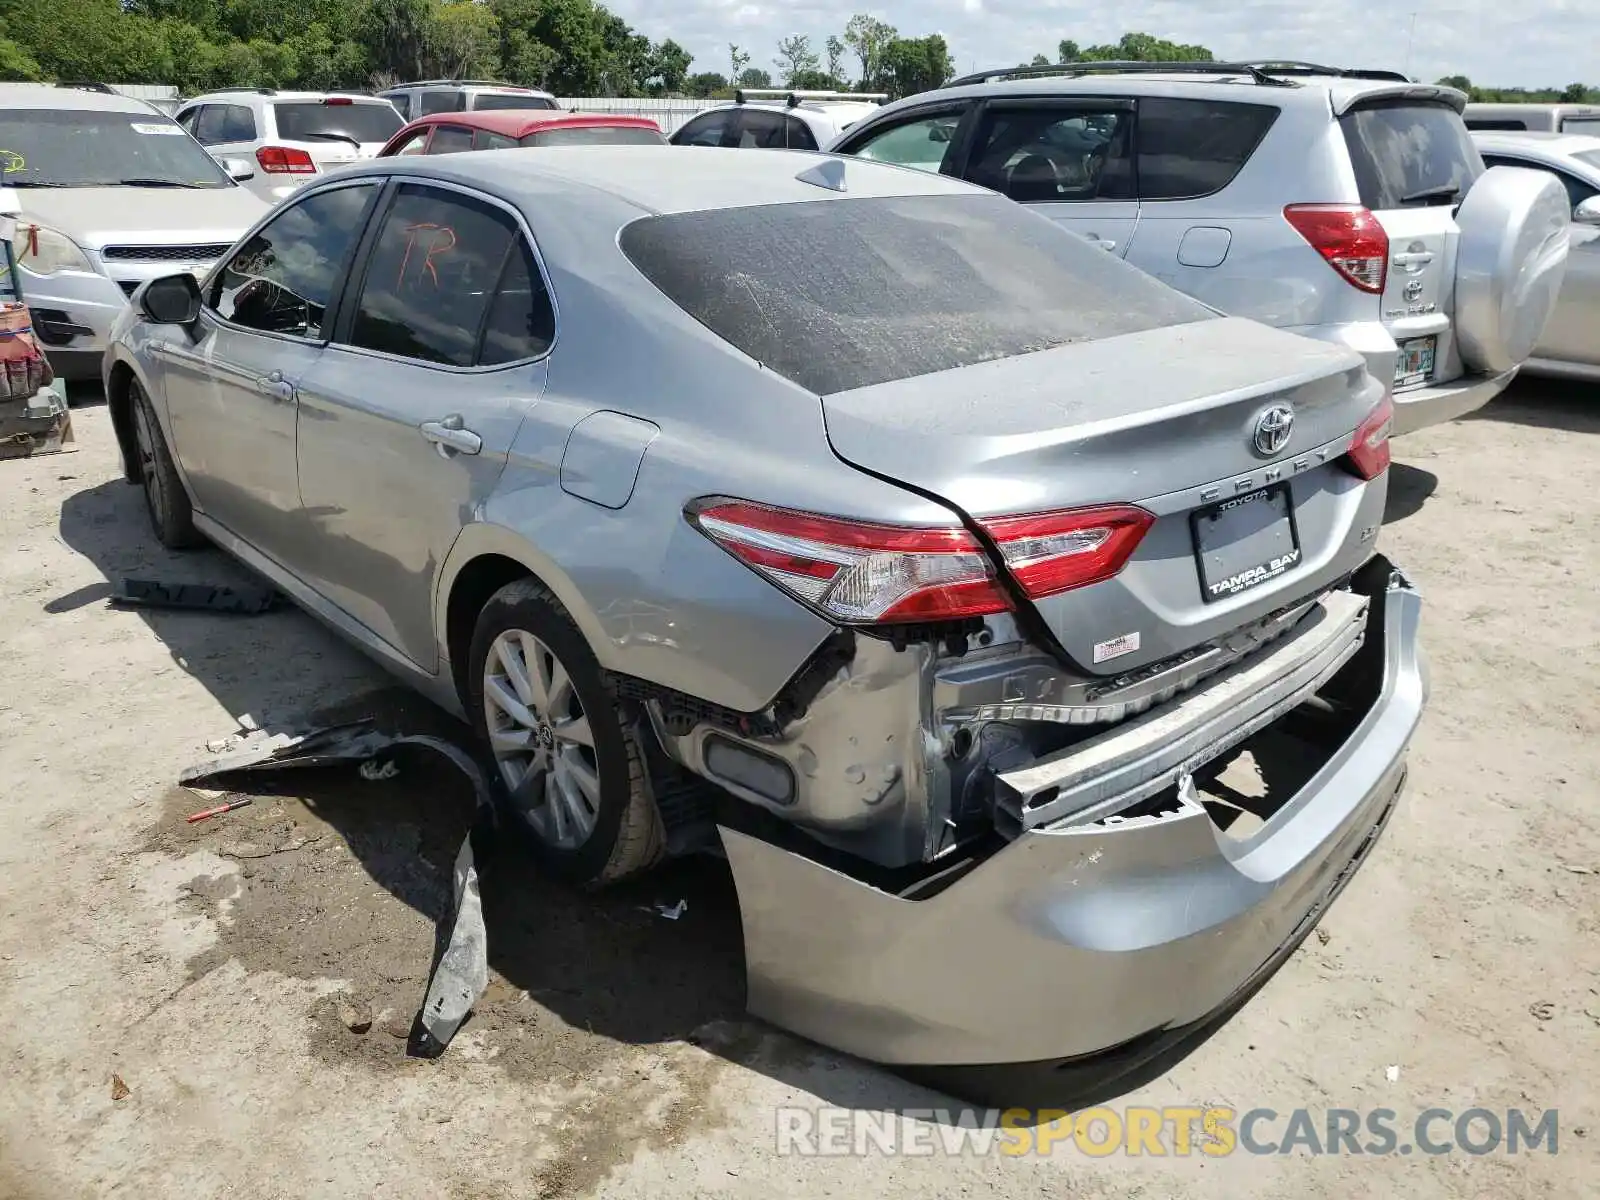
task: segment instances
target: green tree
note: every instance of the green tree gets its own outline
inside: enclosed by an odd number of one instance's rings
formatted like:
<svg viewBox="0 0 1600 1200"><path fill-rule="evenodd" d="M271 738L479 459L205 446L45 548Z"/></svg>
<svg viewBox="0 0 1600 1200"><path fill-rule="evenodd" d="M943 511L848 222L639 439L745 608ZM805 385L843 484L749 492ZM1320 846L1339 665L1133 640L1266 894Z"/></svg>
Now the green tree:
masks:
<svg viewBox="0 0 1600 1200"><path fill-rule="evenodd" d="M424 70L432 15L430 0L369 0L363 24L361 40L368 48L374 71L392 72L403 78L417 79L426 77Z"/></svg>
<svg viewBox="0 0 1600 1200"><path fill-rule="evenodd" d="M172 68L159 24L151 18L124 13L117 0L15 0L3 13L9 37L30 54L43 78L75 80L102 80L126 83L163 83Z"/></svg>
<svg viewBox="0 0 1600 1200"><path fill-rule="evenodd" d="M440 4L432 9L425 35L425 71L427 75L448 78L477 78L499 75L501 67L499 25L493 12L486 4L463 2Z"/></svg>
<svg viewBox="0 0 1600 1200"><path fill-rule="evenodd" d="M770 73L761 68L747 67L740 74L737 81L738 87L750 89L771 89L773 82Z"/></svg>
<svg viewBox="0 0 1600 1200"><path fill-rule="evenodd" d="M786 81L786 86L799 90L816 91L846 91L846 82L820 69L811 69L798 72Z"/></svg>
<svg viewBox="0 0 1600 1200"><path fill-rule="evenodd" d="M935 34L920 38L910 39L896 38L883 49L882 72L887 85L886 89L892 97L899 98L938 88L951 78L954 72L947 44L941 35Z"/></svg>
<svg viewBox="0 0 1600 1200"><path fill-rule="evenodd" d="M28 50L9 38L0 37L0 80L11 81L27 81L36 80L41 77L40 67Z"/></svg>
<svg viewBox="0 0 1600 1200"><path fill-rule="evenodd" d="M749 65L751 60L750 54L737 45L729 43L730 72L729 79L738 80Z"/></svg>
<svg viewBox="0 0 1600 1200"><path fill-rule="evenodd" d="M804 73L818 72L820 65L819 56L812 50L809 36L797 34L781 40L778 45L778 56L773 60L786 84L792 86L795 78Z"/></svg>
<svg viewBox="0 0 1600 1200"><path fill-rule="evenodd" d="M1463 75L1454 75L1441 78L1437 80L1438 85L1455 88L1470 95L1474 90L1469 78Z"/></svg>
<svg viewBox="0 0 1600 1200"><path fill-rule="evenodd" d="M1081 48L1074 41L1062 40L1058 46L1059 62L1092 61L1180 62L1185 61L1213 61L1214 56L1208 48L1195 44L1181 44L1140 32L1123 33L1118 43L1097 45Z"/></svg>
<svg viewBox="0 0 1600 1200"><path fill-rule="evenodd" d="M1029 65L1037 67L1050 65L1050 60L1045 54L1035 54L1032 59Z"/></svg>
<svg viewBox="0 0 1600 1200"><path fill-rule="evenodd" d="M649 83L650 88L666 93L680 93L684 90L693 56L671 38L653 45L650 55L651 65Z"/></svg>
<svg viewBox="0 0 1600 1200"><path fill-rule="evenodd" d="M835 35L829 35L825 41L826 59L826 73L831 77L840 81L844 80L843 65L843 58L847 48L842 39Z"/></svg>
<svg viewBox="0 0 1600 1200"><path fill-rule="evenodd" d="M846 26L843 37L845 44L856 54L860 67L859 79L863 90L882 90L883 82L881 77L883 55L886 47L899 36L894 27L868 14L857 14L850 19Z"/></svg>
<svg viewBox="0 0 1600 1200"><path fill-rule="evenodd" d="M691 96L698 98L708 98L717 93L728 90L729 84L728 78L717 72L701 72L690 76L686 81L684 90Z"/></svg>

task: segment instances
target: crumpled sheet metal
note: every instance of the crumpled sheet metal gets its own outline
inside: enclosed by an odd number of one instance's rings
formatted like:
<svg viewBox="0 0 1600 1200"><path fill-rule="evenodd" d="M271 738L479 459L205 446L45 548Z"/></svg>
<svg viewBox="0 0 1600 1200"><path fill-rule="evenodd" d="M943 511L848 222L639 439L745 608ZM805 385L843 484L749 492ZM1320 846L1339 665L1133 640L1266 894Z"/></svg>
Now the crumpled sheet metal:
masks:
<svg viewBox="0 0 1600 1200"><path fill-rule="evenodd" d="M433 970L422 1009L413 1025L407 1053L428 1059L442 1054L482 995L488 983L487 936L483 915L477 864L480 852L487 850L496 822L489 786L476 760L460 747L442 739L424 735L391 735L374 730L369 720L324 728L262 735L240 748L184 771L179 778L185 786L202 786L215 780L260 772L370 762L377 756L400 746L418 746L441 754L466 775L473 785L476 804L473 823L456 859L449 939Z"/></svg>

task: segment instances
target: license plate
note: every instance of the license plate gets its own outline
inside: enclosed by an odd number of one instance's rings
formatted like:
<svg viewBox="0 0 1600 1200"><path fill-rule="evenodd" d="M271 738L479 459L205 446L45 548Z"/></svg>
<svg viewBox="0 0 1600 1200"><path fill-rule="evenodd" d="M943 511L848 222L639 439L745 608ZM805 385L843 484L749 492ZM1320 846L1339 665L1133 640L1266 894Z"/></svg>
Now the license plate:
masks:
<svg viewBox="0 0 1600 1200"><path fill-rule="evenodd" d="M1422 337L1399 342L1393 387L1400 388L1423 383L1430 379L1434 370L1437 336Z"/></svg>
<svg viewBox="0 0 1600 1200"><path fill-rule="evenodd" d="M1279 485L1228 500L1195 513L1191 519L1203 599L1208 603L1223 600L1273 580L1295 567L1301 556L1287 487Z"/></svg>

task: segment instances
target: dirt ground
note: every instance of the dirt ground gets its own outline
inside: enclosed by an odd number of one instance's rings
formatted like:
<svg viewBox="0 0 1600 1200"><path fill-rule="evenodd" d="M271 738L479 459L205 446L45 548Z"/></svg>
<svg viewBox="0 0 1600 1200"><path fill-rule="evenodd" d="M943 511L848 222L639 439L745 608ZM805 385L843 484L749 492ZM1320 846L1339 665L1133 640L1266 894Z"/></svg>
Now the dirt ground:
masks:
<svg viewBox="0 0 1600 1200"><path fill-rule="evenodd" d="M450 723L295 610L252 617L110 609L111 582L124 577L232 583L246 576L215 552L171 556L148 533L139 492L118 480L107 410L93 401L75 410L80 452L0 467L0 1200L88 1197L750 1197L793 1196L1494 1197L1592 1197L1600 1154L1600 390L1524 383L1476 417L1399 442L1384 547L1423 587L1433 691L1405 799L1384 840L1318 932L1236 1018L1173 1071L1116 1104L1395 1110L1403 1123L1427 1108L1560 1110L1559 1154L1091 1159L1067 1145L1051 1156L800 1158L776 1154L777 1107L837 1105L880 1113L951 1105L948 1100L744 1018L739 928L730 881L715 862L687 863L601 899L575 897L503 862L485 875L493 980L475 1015L441 1060L407 1058L404 1036L423 995L455 852L471 816L470 788L423 752L400 757L398 778L368 783L348 769L298 777L236 812L192 828L181 819L207 802L174 786L179 772L236 729L367 714L392 727L454 734ZM677 922L652 910L682 900L689 906Z"/></svg>

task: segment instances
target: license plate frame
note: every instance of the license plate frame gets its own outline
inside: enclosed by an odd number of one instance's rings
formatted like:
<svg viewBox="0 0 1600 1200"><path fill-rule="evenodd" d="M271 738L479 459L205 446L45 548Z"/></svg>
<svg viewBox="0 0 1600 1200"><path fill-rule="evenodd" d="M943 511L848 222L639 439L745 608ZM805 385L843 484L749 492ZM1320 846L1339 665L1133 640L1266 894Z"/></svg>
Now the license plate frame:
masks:
<svg viewBox="0 0 1600 1200"><path fill-rule="evenodd" d="M1302 551L1291 493L1287 483L1278 483L1193 511L1190 515L1191 536L1201 597L1206 604L1222 602L1289 573L1302 561ZM1241 543L1253 541L1255 549L1240 550Z"/></svg>
<svg viewBox="0 0 1600 1200"><path fill-rule="evenodd" d="M1393 388L1398 389L1419 386L1429 381L1433 376L1437 359L1437 334L1398 341Z"/></svg>

